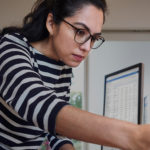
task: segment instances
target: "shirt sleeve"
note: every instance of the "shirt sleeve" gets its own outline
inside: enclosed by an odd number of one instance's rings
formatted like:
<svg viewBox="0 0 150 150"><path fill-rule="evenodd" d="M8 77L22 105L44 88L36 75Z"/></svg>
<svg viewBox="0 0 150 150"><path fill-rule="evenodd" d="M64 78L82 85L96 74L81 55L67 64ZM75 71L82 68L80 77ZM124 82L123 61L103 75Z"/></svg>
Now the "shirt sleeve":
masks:
<svg viewBox="0 0 150 150"><path fill-rule="evenodd" d="M52 134L55 135L55 123L56 117L60 109L65 106L70 104L59 98L58 98L54 90L45 86L44 85L42 80L40 76L34 69L32 64L31 57L29 51L27 51L27 49L15 44L8 41L3 38L2 40L1 38L0 49L0 96L4 99L6 103L16 111L20 117L29 122L33 123L34 126L38 127L43 130Z"/></svg>
<svg viewBox="0 0 150 150"><path fill-rule="evenodd" d="M55 150L59 150L60 147L65 144L69 144L73 145L72 141L69 139L65 137L60 136L56 135L58 136L54 136L50 134L49 133L48 137L47 137L50 143L50 145L51 149Z"/></svg>

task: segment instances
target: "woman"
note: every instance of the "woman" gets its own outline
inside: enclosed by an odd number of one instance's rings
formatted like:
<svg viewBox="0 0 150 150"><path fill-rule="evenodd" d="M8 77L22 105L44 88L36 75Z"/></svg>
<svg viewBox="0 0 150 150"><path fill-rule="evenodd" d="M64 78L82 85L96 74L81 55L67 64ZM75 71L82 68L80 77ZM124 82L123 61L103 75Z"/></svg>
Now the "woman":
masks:
<svg viewBox="0 0 150 150"><path fill-rule="evenodd" d="M0 48L0 96L1 94L0 107L1 112L0 115L0 141L1 149L12 149L16 150L25 149L25 150L32 149L39 149L43 141L47 139L52 150L75 150L70 140L64 137L72 138L98 144L116 147L127 150L147 150L150 146L150 129L149 125L141 126L126 122L107 118L84 111L73 107L68 104L72 72L71 67L77 67L87 56L91 49L99 47L104 42L104 38L101 35L101 31L105 16L106 6L105 0L37 0L31 13L25 17L23 27L19 28L15 27L7 28L3 29L1 33Z"/></svg>

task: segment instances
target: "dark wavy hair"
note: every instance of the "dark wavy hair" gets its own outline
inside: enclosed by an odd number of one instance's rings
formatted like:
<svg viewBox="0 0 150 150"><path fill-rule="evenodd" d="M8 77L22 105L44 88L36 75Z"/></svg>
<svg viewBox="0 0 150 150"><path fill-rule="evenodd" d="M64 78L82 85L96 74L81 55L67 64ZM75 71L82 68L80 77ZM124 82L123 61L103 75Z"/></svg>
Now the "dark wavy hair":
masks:
<svg viewBox="0 0 150 150"><path fill-rule="evenodd" d="M46 28L46 21L48 14L48 13L52 13L54 18L53 18L55 23L58 24L66 17L69 17L74 15L76 11L82 8L83 6L91 4L98 8L102 10L104 15L104 21L105 19L105 14L107 9L107 5L105 0L37 0L33 6L31 12L26 16L25 17L23 21L23 26L21 27L7 27L2 30L0 34L3 35L7 33L16 32L18 32L27 38L29 42L34 42L42 40L48 37L49 35L49 33Z"/></svg>

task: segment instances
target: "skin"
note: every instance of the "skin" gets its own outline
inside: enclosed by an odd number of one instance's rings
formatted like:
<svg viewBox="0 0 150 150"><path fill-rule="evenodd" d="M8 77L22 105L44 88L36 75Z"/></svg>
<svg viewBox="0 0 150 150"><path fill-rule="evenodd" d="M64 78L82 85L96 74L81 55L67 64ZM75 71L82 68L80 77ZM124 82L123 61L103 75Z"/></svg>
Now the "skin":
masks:
<svg viewBox="0 0 150 150"><path fill-rule="evenodd" d="M105 145L120 148L124 150L150 150L150 125L138 125L127 122L109 118L98 115L85 111L79 109L71 106L64 106L60 111L57 116L56 121L56 126L55 128L56 132L69 138L71 138L101 145ZM46 26L50 34L49 38L39 42L30 44L46 56L59 61L60 60L66 64L72 67L77 67L88 55L90 51L90 40L85 43L86 44L81 45L77 44L74 40L74 33L72 28L63 22L59 26L54 23L52 14L49 14L46 22ZM77 12L74 16L66 18L64 19L77 27L83 27L76 24L81 23L87 26L90 30L92 34L101 32L102 27L103 23L103 11L91 5L87 5ZM68 144L64 144L59 150L75 150L72 145ZM83 59L76 59L81 58Z"/></svg>

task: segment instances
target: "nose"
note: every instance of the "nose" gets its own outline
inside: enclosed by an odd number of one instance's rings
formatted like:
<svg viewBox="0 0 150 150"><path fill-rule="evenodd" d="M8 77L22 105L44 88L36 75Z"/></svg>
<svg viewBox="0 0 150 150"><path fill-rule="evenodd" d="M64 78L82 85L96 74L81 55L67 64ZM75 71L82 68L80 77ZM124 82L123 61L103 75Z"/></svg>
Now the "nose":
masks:
<svg viewBox="0 0 150 150"><path fill-rule="evenodd" d="M91 49L91 39L89 39L89 40L85 42L85 43L80 45L80 49L85 50L83 51L88 51L88 53Z"/></svg>

